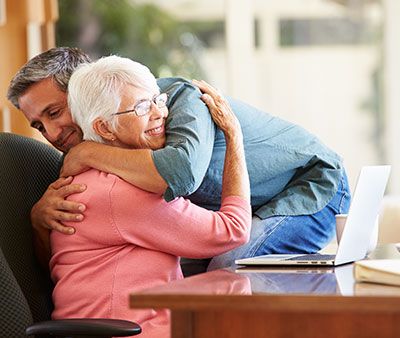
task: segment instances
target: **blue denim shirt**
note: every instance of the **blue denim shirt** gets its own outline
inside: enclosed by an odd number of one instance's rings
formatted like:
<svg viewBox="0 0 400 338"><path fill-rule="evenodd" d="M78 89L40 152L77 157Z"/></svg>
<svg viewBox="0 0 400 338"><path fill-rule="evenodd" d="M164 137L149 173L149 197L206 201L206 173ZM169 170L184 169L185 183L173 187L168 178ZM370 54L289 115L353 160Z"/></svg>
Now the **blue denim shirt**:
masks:
<svg viewBox="0 0 400 338"><path fill-rule="evenodd" d="M340 157L324 145L314 136L298 126L268 114L237 100L227 98L241 125L244 138L244 146L251 187L251 203L254 213L261 218L279 215L309 215L317 212L327 205L337 191L343 169ZM186 80L179 78L162 78L157 81L161 91L169 95L168 101L169 115L167 121L167 139L165 148L153 151L152 156L157 169L168 185L164 197L168 202L178 196L185 196L198 205L214 210L219 209L222 187L222 179L225 151L225 142L223 134L214 124L206 106L201 99L199 90Z"/></svg>

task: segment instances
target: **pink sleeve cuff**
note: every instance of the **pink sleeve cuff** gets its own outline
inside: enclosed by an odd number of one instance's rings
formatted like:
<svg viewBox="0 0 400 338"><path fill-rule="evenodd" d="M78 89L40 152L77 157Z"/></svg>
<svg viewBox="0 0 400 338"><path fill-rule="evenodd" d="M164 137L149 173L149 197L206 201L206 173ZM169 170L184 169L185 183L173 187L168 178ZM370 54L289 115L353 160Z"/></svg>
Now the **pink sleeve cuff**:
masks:
<svg viewBox="0 0 400 338"><path fill-rule="evenodd" d="M241 197L237 196L226 196L222 201L221 206L221 210L222 210L227 206L232 206L241 208L245 213L251 214L251 204Z"/></svg>

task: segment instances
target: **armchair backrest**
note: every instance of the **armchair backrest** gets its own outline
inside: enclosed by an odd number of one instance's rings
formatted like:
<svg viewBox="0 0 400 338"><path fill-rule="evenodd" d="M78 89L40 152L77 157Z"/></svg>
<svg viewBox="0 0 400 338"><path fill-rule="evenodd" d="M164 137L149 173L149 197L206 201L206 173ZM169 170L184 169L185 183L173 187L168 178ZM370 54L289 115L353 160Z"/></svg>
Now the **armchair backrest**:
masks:
<svg viewBox="0 0 400 338"><path fill-rule="evenodd" d="M32 315L28 304L25 297L22 292L0 248L0 326L0 337L25 337L25 328L33 323Z"/></svg>
<svg viewBox="0 0 400 338"><path fill-rule="evenodd" d="M30 211L32 207L45 191L50 183L57 179L62 156L57 150L41 142L25 137L9 133L0 133L0 240L1 258L7 261L0 266L4 272L11 271L29 305L32 315L33 321L49 320L52 309L51 295L52 289L52 284L48 274L40 267L38 262L35 258L32 239L32 230L30 222ZM0 316L4 316L7 309L1 302L0 307ZM5 290L0 286L1 298L3 298L3 292L15 292ZM9 277L5 285L15 285Z"/></svg>

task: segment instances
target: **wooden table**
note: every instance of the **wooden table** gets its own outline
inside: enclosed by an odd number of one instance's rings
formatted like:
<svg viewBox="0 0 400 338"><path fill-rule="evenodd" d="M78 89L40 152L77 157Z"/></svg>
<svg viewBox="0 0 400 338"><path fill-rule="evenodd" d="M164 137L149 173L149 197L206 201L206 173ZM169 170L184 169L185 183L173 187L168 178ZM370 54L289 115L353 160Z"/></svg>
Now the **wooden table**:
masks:
<svg viewBox="0 0 400 338"><path fill-rule="evenodd" d="M129 304L133 308L167 308L171 310L172 328L172 338L198 338L202 337L215 338L256 338L260 337L277 338L306 338L313 337L336 338L373 338L400 337L400 288L366 283L354 283L352 275L352 264L334 269L328 268L311 269L307 268L292 268L232 269L220 270L196 276L131 295Z"/></svg>

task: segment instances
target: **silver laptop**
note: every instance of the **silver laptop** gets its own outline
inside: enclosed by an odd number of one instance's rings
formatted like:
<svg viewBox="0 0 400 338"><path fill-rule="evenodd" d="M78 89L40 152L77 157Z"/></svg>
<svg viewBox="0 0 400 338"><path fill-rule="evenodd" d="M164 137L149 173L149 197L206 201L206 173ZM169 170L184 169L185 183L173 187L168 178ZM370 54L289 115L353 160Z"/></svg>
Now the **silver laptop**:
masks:
<svg viewBox="0 0 400 338"><path fill-rule="evenodd" d="M312 254L272 254L235 260L235 264L241 265L327 265L335 266L356 261L365 258L372 233L374 229L376 217L378 216L381 202L383 197L390 172L390 166L366 166L361 169L353 196L345 226L336 255Z"/></svg>

